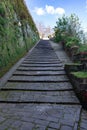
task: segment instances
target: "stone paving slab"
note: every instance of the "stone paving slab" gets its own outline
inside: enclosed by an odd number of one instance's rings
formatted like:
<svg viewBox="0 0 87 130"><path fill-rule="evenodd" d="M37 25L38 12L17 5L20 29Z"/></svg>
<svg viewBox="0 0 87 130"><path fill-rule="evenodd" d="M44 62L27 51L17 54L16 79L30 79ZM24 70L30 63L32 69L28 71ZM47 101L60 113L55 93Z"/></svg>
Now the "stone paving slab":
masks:
<svg viewBox="0 0 87 130"><path fill-rule="evenodd" d="M16 71L12 74L14 75L18 75L22 76L20 75L31 76L49 76L54 75L52 76L61 75L66 75L65 71Z"/></svg>
<svg viewBox="0 0 87 130"><path fill-rule="evenodd" d="M26 58L25 61L54 61L54 62L58 60L57 58L50 58L52 59L48 58L47 59L45 58L40 58L36 57L38 58Z"/></svg>
<svg viewBox="0 0 87 130"><path fill-rule="evenodd" d="M35 60L36 61L36 60L42 60L42 61L46 61L47 59L48 61L56 61L57 60L57 57L54 57L52 56L51 58L50 57L41 57L41 56L38 56L38 57L29 57L29 58L27 57L25 60ZM53 58L52 57L53 57Z"/></svg>
<svg viewBox="0 0 87 130"><path fill-rule="evenodd" d="M50 56L38 56L38 58L35 54L35 56L30 56L25 59L48 59L46 60L52 59L50 60L54 59L52 60L57 59L57 56L52 56L54 55ZM55 58L52 58L53 57Z"/></svg>
<svg viewBox="0 0 87 130"><path fill-rule="evenodd" d="M16 70L28 70L26 71L30 70L29 71L33 70L37 70L40 71L38 70L47 71L54 71L63 70L63 67L45 67L47 68L43 67L21 67L21 66Z"/></svg>
<svg viewBox="0 0 87 130"><path fill-rule="evenodd" d="M57 58L57 55L55 53L48 55L43 55L43 52L41 56L40 54L40 50L38 53L38 57L43 58L41 57L45 58L43 57L48 58L53 58L51 57ZM37 57L36 54L35 52L34 54L34 50L28 57L28 54L26 58L35 57Z"/></svg>
<svg viewBox="0 0 87 130"><path fill-rule="evenodd" d="M37 102L52 103L56 104L55 103L63 104L61 103L66 104L66 103L69 104L80 104L78 99L76 97L74 92L72 91L55 91L57 92L53 91L55 92L51 91L53 92L48 91L50 92L42 91L43 92L39 91L27 91L29 90L25 91L20 91L22 90L18 91L17 90L13 91L12 90L10 91L0 91L0 102L26 102L30 103L34 102L32 103Z"/></svg>
<svg viewBox="0 0 87 130"><path fill-rule="evenodd" d="M53 61L49 60L51 61L47 60L24 60L24 63L29 63L27 64L32 63L38 64L36 63L42 64L40 63L47 64L45 63L49 64L53 64L60 63L62 62L55 60L56 61L51 60Z"/></svg>
<svg viewBox="0 0 87 130"><path fill-rule="evenodd" d="M79 126L79 130L87 130L87 110L82 110L81 115L81 120Z"/></svg>
<svg viewBox="0 0 87 130"><path fill-rule="evenodd" d="M29 56L27 55L27 58L30 58L30 56L32 57L32 56L35 56L37 55L41 57L44 56L45 57L46 56L47 57L47 56L51 56L51 59L53 57L55 58L56 57L56 54L53 52L53 50L51 51L48 49L48 51L45 50L43 51L43 49L44 47L43 46L40 52L40 49L37 49L37 51L34 51L35 49L33 50L33 52L31 53L31 55L30 55ZM43 55L43 53L46 55ZM45 47L46 45L44 45ZM50 47L51 47L51 46ZM38 52L37 52L38 51ZM49 51L49 52L48 51Z"/></svg>
<svg viewBox="0 0 87 130"><path fill-rule="evenodd" d="M19 66L28 67L60 67L64 65L60 64L27 64L23 63Z"/></svg>
<svg viewBox="0 0 87 130"><path fill-rule="evenodd" d="M77 123L79 122L79 118L80 112L81 107L78 105L72 106L74 105L62 105L42 104L3 104L1 105L0 106L0 130L19 130L75 130L74 128L76 121Z"/></svg>
<svg viewBox="0 0 87 130"><path fill-rule="evenodd" d="M54 91L59 90L61 91L62 89L62 91L65 90L72 90L73 89L71 84L68 82L61 83L63 82L57 83L38 83L40 82L36 83L26 83L12 82L6 82L8 83L4 86L3 87L2 89L17 89L15 90L19 89L23 89L27 90L25 89L30 90L45 90L43 91L48 90L48 91L51 90L56 90Z"/></svg>
<svg viewBox="0 0 87 130"><path fill-rule="evenodd" d="M34 59L39 58L43 58L48 59L52 59L52 57L54 57L53 60L54 59L58 58L56 54L50 55L46 55L48 56L45 55L44 57L42 53L42 55L38 53L38 57L37 58L36 54L32 54L26 57L27 58L31 59L29 58L36 58Z"/></svg>
<svg viewBox="0 0 87 130"><path fill-rule="evenodd" d="M56 64L63 63L61 61L57 61L53 62L52 60L51 62L45 61L47 62L43 61L40 62L36 61L28 61L24 60L23 63L30 64Z"/></svg>
<svg viewBox="0 0 87 130"><path fill-rule="evenodd" d="M54 76L19 76L15 75L17 76L13 76L7 81L13 82L11 81L20 82L68 82L69 80L67 76L66 75Z"/></svg>

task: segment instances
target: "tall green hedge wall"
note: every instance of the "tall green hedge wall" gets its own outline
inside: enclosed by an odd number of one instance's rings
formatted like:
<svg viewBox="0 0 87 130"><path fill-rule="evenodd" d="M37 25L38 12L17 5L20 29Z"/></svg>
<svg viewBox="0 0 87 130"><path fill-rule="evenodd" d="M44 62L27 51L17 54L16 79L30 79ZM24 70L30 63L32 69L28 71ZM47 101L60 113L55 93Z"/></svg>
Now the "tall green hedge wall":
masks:
<svg viewBox="0 0 87 130"><path fill-rule="evenodd" d="M16 59L20 58L23 55L39 40L39 35L37 29L33 20L27 8L25 2L24 4L24 0L0 0L0 70L7 66L8 64Z"/></svg>

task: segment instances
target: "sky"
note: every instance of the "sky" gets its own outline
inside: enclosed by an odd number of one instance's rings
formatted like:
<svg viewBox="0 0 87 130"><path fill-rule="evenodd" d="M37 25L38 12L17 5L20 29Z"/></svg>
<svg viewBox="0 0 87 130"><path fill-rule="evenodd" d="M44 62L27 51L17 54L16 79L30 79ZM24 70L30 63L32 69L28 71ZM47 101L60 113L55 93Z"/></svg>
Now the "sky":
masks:
<svg viewBox="0 0 87 130"><path fill-rule="evenodd" d="M51 26L52 29L56 24L57 19L63 15L66 14L64 15L69 16L73 13L75 13L79 18L83 29L87 32L87 0L25 0L25 2L29 10L29 11L31 14L35 23L37 22L41 22L46 26Z"/></svg>

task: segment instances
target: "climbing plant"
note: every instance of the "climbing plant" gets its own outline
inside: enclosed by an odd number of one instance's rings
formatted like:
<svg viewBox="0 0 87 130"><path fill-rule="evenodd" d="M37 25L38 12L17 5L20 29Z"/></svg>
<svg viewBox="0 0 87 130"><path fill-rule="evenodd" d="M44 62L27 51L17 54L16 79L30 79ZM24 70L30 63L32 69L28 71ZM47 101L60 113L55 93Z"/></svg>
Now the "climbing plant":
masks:
<svg viewBox="0 0 87 130"><path fill-rule="evenodd" d="M28 10L24 1L25 0L0 0L0 72L6 68L7 67L8 69L9 63L10 65L12 61L12 65L15 62L21 57L37 42L39 38L39 35L36 27L31 15L30 14Z"/></svg>

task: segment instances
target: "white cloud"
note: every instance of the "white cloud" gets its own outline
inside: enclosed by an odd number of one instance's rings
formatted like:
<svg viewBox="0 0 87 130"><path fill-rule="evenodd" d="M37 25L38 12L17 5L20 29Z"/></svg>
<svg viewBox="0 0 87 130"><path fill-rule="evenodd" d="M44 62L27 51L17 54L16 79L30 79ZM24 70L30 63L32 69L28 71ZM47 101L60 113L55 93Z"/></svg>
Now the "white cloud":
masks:
<svg viewBox="0 0 87 130"><path fill-rule="evenodd" d="M50 14L54 14L55 12L55 10L53 6L49 6L47 4L45 8L47 13Z"/></svg>
<svg viewBox="0 0 87 130"><path fill-rule="evenodd" d="M56 8L55 11L56 14L60 14L60 15L65 13L65 10L62 8Z"/></svg>
<svg viewBox="0 0 87 130"><path fill-rule="evenodd" d="M38 15L44 15L45 14L45 10L43 8L39 8L37 6L34 10L34 12Z"/></svg>
<svg viewBox="0 0 87 130"><path fill-rule="evenodd" d="M53 7L55 6L47 5L46 4L45 8L41 8L35 7L34 12L38 15L50 14L53 15L61 15L65 13L65 10L64 9L59 7L55 8Z"/></svg>
<svg viewBox="0 0 87 130"><path fill-rule="evenodd" d="M45 5L47 6L44 8L46 8L46 12L49 14L64 14L65 12L66 11L62 8L58 7L59 8L55 8L52 6Z"/></svg>

